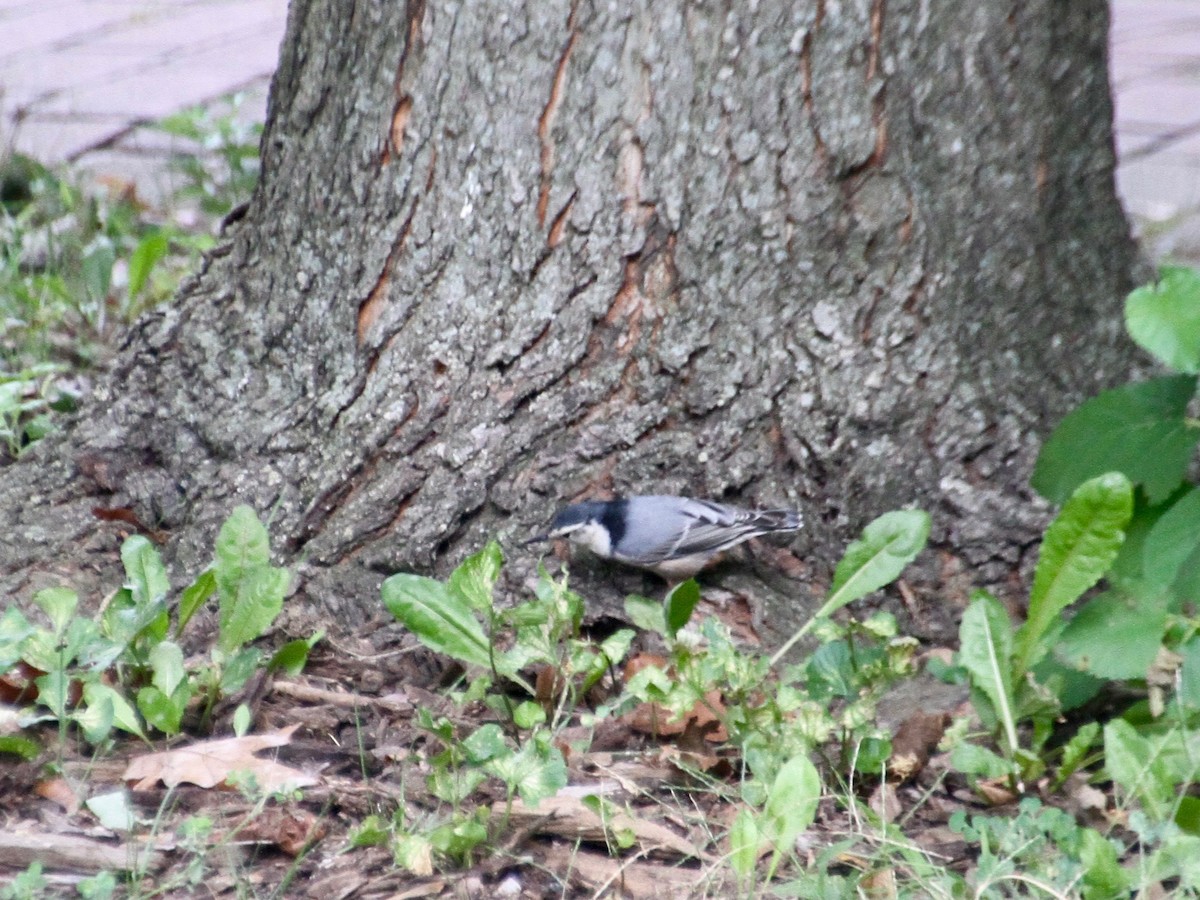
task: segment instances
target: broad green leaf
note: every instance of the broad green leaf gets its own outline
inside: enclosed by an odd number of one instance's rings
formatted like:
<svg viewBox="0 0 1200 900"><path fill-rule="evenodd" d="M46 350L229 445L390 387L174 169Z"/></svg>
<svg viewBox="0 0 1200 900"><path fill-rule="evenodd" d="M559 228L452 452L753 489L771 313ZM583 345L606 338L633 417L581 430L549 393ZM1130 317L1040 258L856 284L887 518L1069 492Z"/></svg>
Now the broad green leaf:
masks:
<svg viewBox="0 0 1200 900"><path fill-rule="evenodd" d="M112 703L112 724L125 731L145 739L139 718L133 707L123 695L107 685L95 681L84 684L83 693L84 701L88 707L102 703Z"/></svg>
<svg viewBox="0 0 1200 900"><path fill-rule="evenodd" d="M153 647L149 654L149 661L153 671L152 684L165 694L171 695L186 676L183 652L179 645L170 641L162 641Z"/></svg>
<svg viewBox="0 0 1200 900"><path fill-rule="evenodd" d="M1145 539L1142 552L1142 566L1145 579L1152 585L1173 588L1178 597L1200 598L1200 488L1193 487L1156 520Z"/></svg>
<svg viewBox="0 0 1200 900"><path fill-rule="evenodd" d="M1084 483L1077 488L1047 530L1041 546L1029 603L1027 620L1016 635L1015 672L1024 673L1042 653L1041 640L1047 629L1063 610L1099 581L1114 561L1124 539L1124 530L1132 516L1133 490L1128 478L1118 472L1109 472Z"/></svg>
<svg viewBox="0 0 1200 900"><path fill-rule="evenodd" d="M491 666L490 644L470 605L458 594L450 592L440 581L404 572L390 577L384 581L381 590L383 601L390 612L428 647L467 663L487 668Z"/></svg>
<svg viewBox="0 0 1200 900"><path fill-rule="evenodd" d="M78 605L78 595L69 588L59 587L43 589L35 594L34 601L50 620L53 632L58 635L63 633L76 610Z"/></svg>
<svg viewBox="0 0 1200 900"><path fill-rule="evenodd" d="M45 706L58 718L64 718L66 714L69 685L69 680L63 672L58 670L53 670L33 680L38 690L38 702Z"/></svg>
<svg viewBox="0 0 1200 900"><path fill-rule="evenodd" d="M224 595L228 584L236 582L244 570L257 568L270 564L269 538L266 529L259 520L254 510L249 505L240 505L234 509L219 531L216 543L215 568L218 587Z"/></svg>
<svg viewBox="0 0 1200 900"><path fill-rule="evenodd" d="M797 755L781 766L773 782L759 823L763 836L772 843L777 851L789 852L798 836L813 823L822 791L822 785L819 772L806 755Z"/></svg>
<svg viewBox="0 0 1200 900"><path fill-rule="evenodd" d="M513 710L513 722L519 729L528 730L544 723L547 717L546 712L542 705L533 701L524 701Z"/></svg>
<svg viewBox="0 0 1200 900"><path fill-rule="evenodd" d="M1196 392L1197 377L1185 375L1156 378L1106 391L1086 401L1063 420L1042 447L1031 482L1036 490L1052 502L1062 504L1083 482L1109 471L1122 471L1132 482L1142 485L1152 505L1165 499L1181 484L1200 435L1200 428L1186 420L1188 403Z"/></svg>
<svg viewBox="0 0 1200 900"><path fill-rule="evenodd" d="M263 566L243 570L237 582L230 582L231 593L222 596L219 612L218 647L225 652L231 652L258 638L268 629L280 612L290 579L290 573L285 569Z"/></svg>
<svg viewBox="0 0 1200 900"><path fill-rule="evenodd" d="M6 672L22 658L22 643L35 631L34 627L16 606L8 606L0 617L0 672Z"/></svg>
<svg viewBox="0 0 1200 900"><path fill-rule="evenodd" d="M143 238L130 256L128 266L128 296L133 299L141 293L154 267L167 253L169 246L169 241L166 233L157 229Z"/></svg>
<svg viewBox="0 0 1200 900"><path fill-rule="evenodd" d="M849 545L835 572L828 600L818 615L828 616L843 606L863 597L895 580L924 547L930 530L930 516L922 510L895 510L883 514L867 525L860 538Z"/></svg>
<svg viewBox="0 0 1200 900"><path fill-rule="evenodd" d="M214 570L219 599L219 621L218 648L228 653L259 637L268 628L280 611L290 578L287 570L270 566L268 534L251 507L243 505L236 508L221 528L216 543Z"/></svg>
<svg viewBox="0 0 1200 900"><path fill-rule="evenodd" d="M290 676L299 675L304 669L311 649L326 635L322 629L308 639L296 639L289 642L275 652L268 665L270 671L281 671Z"/></svg>
<svg viewBox="0 0 1200 900"><path fill-rule="evenodd" d="M729 859L731 867L741 880L748 880L754 872L757 865L759 850L764 840L759 831L757 818L754 812L747 808L742 808L735 818L729 834L730 854Z"/></svg>
<svg viewBox="0 0 1200 900"><path fill-rule="evenodd" d="M956 746L951 752L950 767L955 771L965 774L991 779L1005 778L1014 775L1017 769L1013 762L978 744L963 743Z"/></svg>
<svg viewBox="0 0 1200 900"><path fill-rule="evenodd" d="M567 767L561 752L554 746L540 747L536 741L527 741L516 753L490 761L483 766L485 770L502 781L510 791L515 790L527 806L536 807L542 798L553 796L567 784Z"/></svg>
<svg viewBox="0 0 1200 900"><path fill-rule="evenodd" d="M99 306L106 300L111 284L112 272L115 261L115 252L110 240L104 236L93 241L85 251L82 261L82 272L85 289L91 302Z"/></svg>
<svg viewBox="0 0 1200 900"><path fill-rule="evenodd" d="M700 589L698 583L693 579L688 579L673 588L666 598L665 605L665 619L668 637L674 638L680 629L688 623L700 598Z"/></svg>
<svg viewBox="0 0 1200 900"><path fill-rule="evenodd" d="M1186 705L1190 711L1200 710L1200 636L1196 636L1178 649L1182 660L1179 671L1179 690L1178 695L1180 702Z"/></svg>
<svg viewBox="0 0 1200 900"><path fill-rule="evenodd" d="M252 723L252 713L250 707L244 703L240 703L235 710L232 723L233 729L235 736L240 737L244 736L249 730Z"/></svg>
<svg viewBox="0 0 1200 900"><path fill-rule="evenodd" d="M157 603L163 599L170 589L170 582L157 549L148 539L140 535L133 535L126 539L121 548L121 558L135 605L141 608Z"/></svg>
<svg viewBox="0 0 1200 900"><path fill-rule="evenodd" d="M1130 896L1133 874L1121 866L1117 850L1113 842L1092 828L1079 828L1080 840L1079 859L1083 866L1082 881L1084 898L1116 898Z"/></svg>
<svg viewBox="0 0 1200 900"><path fill-rule="evenodd" d="M96 816L102 826L112 831L131 831L138 821L134 810L129 801L129 795L123 788L115 791L94 795L85 801L85 805L92 814Z"/></svg>
<svg viewBox="0 0 1200 900"><path fill-rule="evenodd" d="M0 735L0 754L6 754L18 756L26 761L30 761L38 757L41 752L41 746L34 741L19 735Z"/></svg>
<svg viewBox="0 0 1200 900"><path fill-rule="evenodd" d="M146 685L139 690L136 699L138 708L147 723L156 730L168 735L178 734L181 728L182 717L186 703L190 696L190 692L185 685L181 692L182 704L152 685Z"/></svg>
<svg viewBox="0 0 1200 900"><path fill-rule="evenodd" d="M1106 592L1088 602L1075 614L1062 633L1054 653L1070 665L1106 680L1127 680L1145 678L1160 649L1167 616L1166 603L1133 599L1114 592Z"/></svg>
<svg viewBox="0 0 1200 900"><path fill-rule="evenodd" d="M1126 795L1139 801L1151 818L1161 822L1168 818L1174 800L1175 786L1157 749L1149 740L1141 735L1127 721L1116 719L1107 723L1104 728L1105 769Z"/></svg>
<svg viewBox="0 0 1200 900"><path fill-rule="evenodd" d="M867 525L860 538L850 544L836 569L830 593L822 607L776 651L769 664L775 666L796 643L808 634L817 622L831 615L842 607L884 586L897 578L903 570L924 548L930 528L930 516L921 510L898 510L883 514Z"/></svg>
<svg viewBox="0 0 1200 900"><path fill-rule="evenodd" d="M960 647L957 661L968 671L973 686L984 694L992 706L998 721L1004 728L1010 752L1015 752L1018 747L1015 725L1012 655L1013 651L1013 635L1011 622L1000 602L985 591L976 591L962 617L960 625Z"/></svg>
<svg viewBox="0 0 1200 900"><path fill-rule="evenodd" d="M90 744L97 745L108 739L114 724L114 706L110 696L100 695L92 698L91 702L80 704L69 717L82 731L84 739Z"/></svg>
<svg viewBox="0 0 1200 900"><path fill-rule="evenodd" d="M176 635L180 635L195 613L216 590L217 584L214 570L210 568L202 572L190 586L184 590L179 605Z"/></svg>
<svg viewBox="0 0 1200 900"><path fill-rule="evenodd" d="M667 627L664 606L661 602L637 595L630 595L625 599L624 608L628 620L639 629L667 637Z"/></svg>
<svg viewBox="0 0 1200 900"><path fill-rule="evenodd" d="M503 562L503 555L499 544L493 539L482 550L466 559L453 571L448 580L449 591L456 593L472 608L480 612L492 608L494 587L499 576Z"/></svg>
<svg viewBox="0 0 1200 900"><path fill-rule="evenodd" d="M466 755L469 762L478 764L502 757L510 755L512 751L505 742L503 730L496 723L487 723L477 729L461 741L460 747Z"/></svg>
<svg viewBox="0 0 1200 900"><path fill-rule="evenodd" d="M1138 288L1129 294L1125 304L1125 320L1128 331L1133 340L1167 366L1181 372L1192 374L1200 373L1200 272L1190 268L1166 267L1156 283Z"/></svg>
<svg viewBox="0 0 1200 900"><path fill-rule="evenodd" d="M223 695L228 696L240 691L255 673L261 661L261 651L255 647L242 647L235 652L225 657L220 668L219 688ZM221 656L220 651L216 651L215 656Z"/></svg>

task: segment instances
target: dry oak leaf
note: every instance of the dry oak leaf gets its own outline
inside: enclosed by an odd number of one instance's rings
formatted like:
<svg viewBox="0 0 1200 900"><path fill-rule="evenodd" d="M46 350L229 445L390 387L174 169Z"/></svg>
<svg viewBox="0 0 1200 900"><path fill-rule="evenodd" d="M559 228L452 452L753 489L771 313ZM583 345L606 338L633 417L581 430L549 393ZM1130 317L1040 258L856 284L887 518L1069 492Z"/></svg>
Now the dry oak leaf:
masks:
<svg viewBox="0 0 1200 900"><path fill-rule="evenodd" d="M123 776L124 781L133 783L134 790L150 790L159 780L169 788L187 782L207 789L224 784L233 772L248 771L254 775L260 788L267 792L315 785L319 780L301 771L270 760L262 759L252 755L262 750L287 744L297 724L280 730L263 734L207 741L171 750L147 754L131 760Z"/></svg>

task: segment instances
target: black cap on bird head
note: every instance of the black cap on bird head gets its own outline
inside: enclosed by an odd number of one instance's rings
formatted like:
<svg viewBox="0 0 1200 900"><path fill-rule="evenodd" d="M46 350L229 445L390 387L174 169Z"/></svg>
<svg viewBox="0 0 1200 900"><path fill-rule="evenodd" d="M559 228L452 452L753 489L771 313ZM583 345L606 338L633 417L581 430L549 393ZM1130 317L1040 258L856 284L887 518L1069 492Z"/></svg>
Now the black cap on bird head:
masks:
<svg viewBox="0 0 1200 900"><path fill-rule="evenodd" d="M576 529L590 522L598 521L603 515L608 505L605 501L586 501L569 505L558 512L553 519L547 532L529 539L524 543L529 544L566 536Z"/></svg>

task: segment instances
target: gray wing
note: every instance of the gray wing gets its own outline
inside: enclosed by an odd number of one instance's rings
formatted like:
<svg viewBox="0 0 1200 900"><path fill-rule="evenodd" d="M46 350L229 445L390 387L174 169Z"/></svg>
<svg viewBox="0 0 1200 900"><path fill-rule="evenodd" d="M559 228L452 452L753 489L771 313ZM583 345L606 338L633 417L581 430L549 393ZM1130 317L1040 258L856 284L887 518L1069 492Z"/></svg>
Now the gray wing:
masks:
<svg viewBox="0 0 1200 900"><path fill-rule="evenodd" d="M651 563L679 557L708 556L734 546L751 537L772 531L793 530L800 525L799 516L789 510L749 511L709 501L672 497L632 497L629 503L638 505L634 519L643 530L630 533L631 545L637 547L639 560Z"/></svg>

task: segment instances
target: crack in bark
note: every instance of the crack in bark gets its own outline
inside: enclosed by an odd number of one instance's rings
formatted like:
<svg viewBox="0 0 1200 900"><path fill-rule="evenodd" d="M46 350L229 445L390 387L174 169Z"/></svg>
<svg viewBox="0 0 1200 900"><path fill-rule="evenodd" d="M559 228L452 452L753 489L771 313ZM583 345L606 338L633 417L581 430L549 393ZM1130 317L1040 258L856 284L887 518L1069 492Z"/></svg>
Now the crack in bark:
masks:
<svg viewBox="0 0 1200 900"><path fill-rule="evenodd" d="M548 98L538 122L537 131L541 149L540 156L541 173L538 199L536 210L539 227L544 227L548 208L552 174L555 161L555 147L551 134L562 98L569 61L578 38L577 18L578 0L573 0L567 22L569 36L559 57Z"/></svg>

